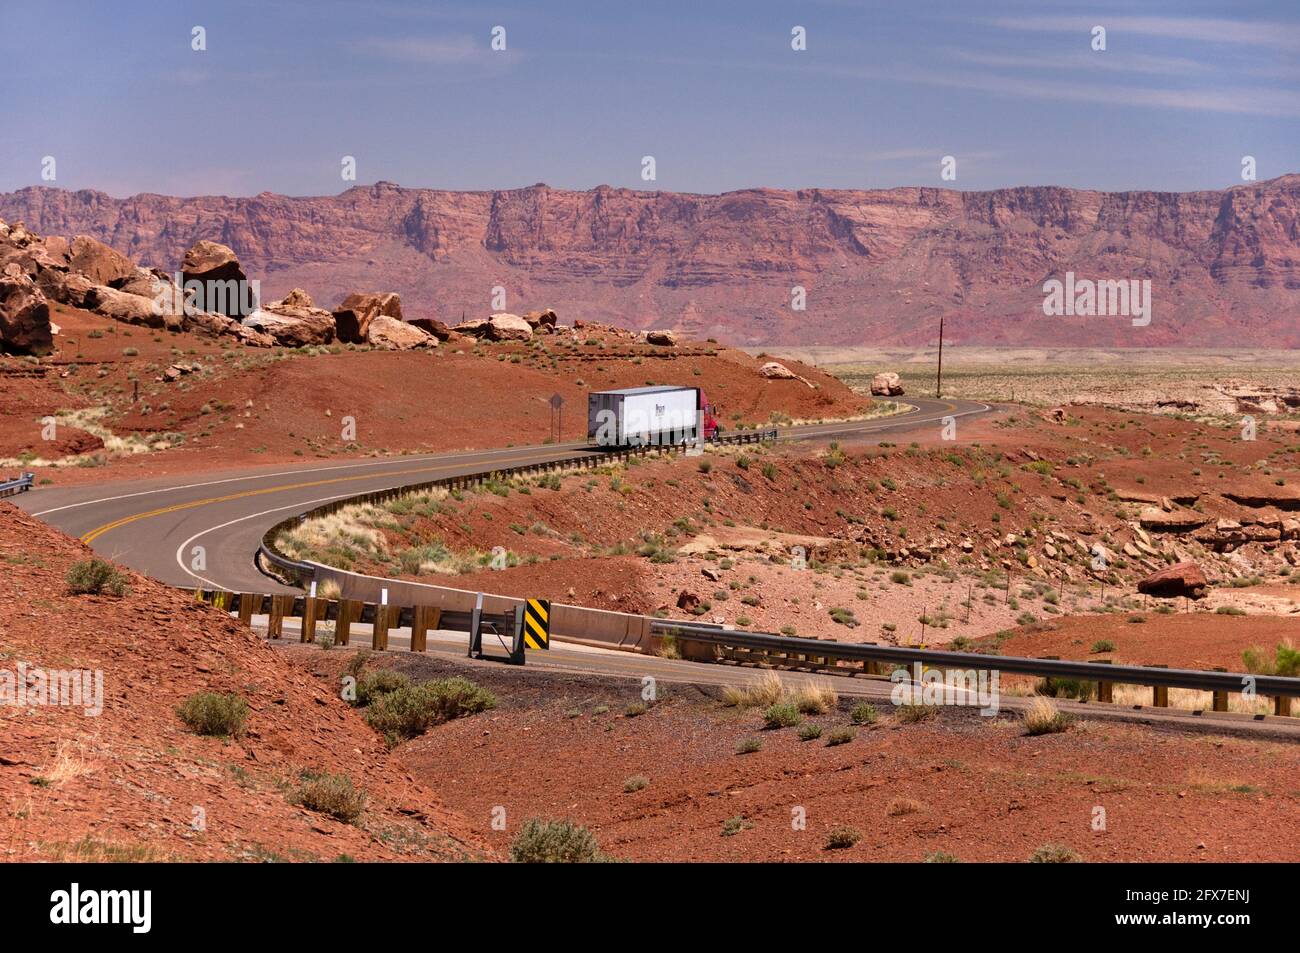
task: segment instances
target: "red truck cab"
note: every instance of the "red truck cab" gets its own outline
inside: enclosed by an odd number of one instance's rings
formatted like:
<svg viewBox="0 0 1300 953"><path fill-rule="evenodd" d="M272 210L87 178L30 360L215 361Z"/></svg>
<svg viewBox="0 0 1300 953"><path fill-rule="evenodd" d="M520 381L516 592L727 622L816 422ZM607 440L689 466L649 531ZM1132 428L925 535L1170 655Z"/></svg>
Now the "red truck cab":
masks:
<svg viewBox="0 0 1300 953"><path fill-rule="evenodd" d="M699 411L702 429L702 440L707 441L715 441L724 429L720 425L717 418L717 408L709 402L705 393L702 389L697 389L699 397Z"/></svg>

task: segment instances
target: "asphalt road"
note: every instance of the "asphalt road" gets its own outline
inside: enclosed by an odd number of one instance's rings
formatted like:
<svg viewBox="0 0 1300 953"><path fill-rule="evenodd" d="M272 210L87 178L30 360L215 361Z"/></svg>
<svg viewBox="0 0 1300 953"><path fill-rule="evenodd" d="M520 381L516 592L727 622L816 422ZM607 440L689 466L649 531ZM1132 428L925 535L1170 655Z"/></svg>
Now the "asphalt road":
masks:
<svg viewBox="0 0 1300 953"><path fill-rule="evenodd" d="M487 468L543 462L572 455L586 446L576 443L429 455L315 463L82 486L37 488L11 499L24 510L91 545L98 552L162 582L183 587L200 586L254 592L290 591L260 572L253 561L263 534L278 521L331 500L382 489L477 472ZM940 426L945 417L968 417L989 412L989 405L961 400L908 399L915 409L904 414L868 421L808 425L782 429L782 439L858 438ZM198 561L195 547L202 547L202 559Z"/></svg>

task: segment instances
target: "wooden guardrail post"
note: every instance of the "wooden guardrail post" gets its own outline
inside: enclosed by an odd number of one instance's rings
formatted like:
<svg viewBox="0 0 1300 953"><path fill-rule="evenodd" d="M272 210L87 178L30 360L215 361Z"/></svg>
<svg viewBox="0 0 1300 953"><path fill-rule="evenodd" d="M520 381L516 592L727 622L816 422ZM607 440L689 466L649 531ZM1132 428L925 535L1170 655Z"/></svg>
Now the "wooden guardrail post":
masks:
<svg viewBox="0 0 1300 953"><path fill-rule="evenodd" d="M1212 710L1215 712L1228 712L1228 692L1225 690L1216 690L1212 692ZM1213 671L1226 672L1228 669L1221 667L1215 667Z"/></svg>
<svg viewBox="0 0 1300 953"><path fill-rule="evenodd" d="M410 647L411 651L425 652L427 643L427 634L430 629L437 629L440 623L441 607L420 605L414 607Z"/></svg>
<svg viewBox="0 0 1300 953"><path fill-rule="evenodd" d="M389 613L390 607L382 602L375 605L375 614L372 629L372 649L378 651L387 649L389 624Z"/></svg>
<svg viewBox="0 0 1300 953"><path fill-rule="evenodd" d="M1274 714L1277 716L1290 716L1291 712L1291 696L1278 695L1274 697Z"/></svg>
<svg viewBox="0 0 1300 953"><path fill-rule="evenodd" d="M339 599L338 604L338 613L336 623L335 640L336 644L345 646L349 644L351 623L357 618L359 605L355 600Z"/></svg>
<svg viewBox="0 0 1300 953"><path fill-rule="evenodd" d="M1098 680L1098 702L1113 703L1113 690L1114 684L1106 680ZM1089 660L1090 664L1107 665L1112 664L1112 660L1107 659L1103 660Z"/></svg>
<svg viewBox="0 0 1300 953"><path fill-rule="evenodd" d="M1160 685L1152 685L1153 699L1152 703L1153 707L1169 707L1168 694L1168 686ZM1169 666L1161 664L1150 666L1154 668L1166 668Z"/></svg>
<svg viewBox="0 0 1300 953"><path fill-rule="evenodd" d="M251 626L251 620L254 613L254 601L260 602L260 597L250 593L239 593L239 605L238 616L240 623L246 626Z"/></svg>
<svg viewBox="0 0 1300 953"><path fill-rule="evenodd" d="M300 639L304 643L315 642L315 632L320 602L316 597L306 596L304 603L304 608Z"/></svg>
<svg viewBox="0 0 1300 953"><path fill-rule="evenodd" d="M280 595L272 595L268 624L268 638L280 638L282 634L283 622L285 614L285 597Z"/></svg>

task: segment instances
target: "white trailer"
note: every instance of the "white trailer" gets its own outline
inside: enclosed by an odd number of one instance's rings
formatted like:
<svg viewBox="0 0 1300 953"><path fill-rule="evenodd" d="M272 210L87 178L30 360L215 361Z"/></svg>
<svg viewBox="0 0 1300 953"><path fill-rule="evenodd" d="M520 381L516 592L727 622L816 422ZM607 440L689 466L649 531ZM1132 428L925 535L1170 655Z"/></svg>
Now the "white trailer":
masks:
<svg viewBox="0 0 1300 953"><path fill-rule="evenodd" d="M588 409L588 442L601 446L627 446L695 444L699 436L701 395L698 388L666 386L648 386L590 393Z"/></svg>

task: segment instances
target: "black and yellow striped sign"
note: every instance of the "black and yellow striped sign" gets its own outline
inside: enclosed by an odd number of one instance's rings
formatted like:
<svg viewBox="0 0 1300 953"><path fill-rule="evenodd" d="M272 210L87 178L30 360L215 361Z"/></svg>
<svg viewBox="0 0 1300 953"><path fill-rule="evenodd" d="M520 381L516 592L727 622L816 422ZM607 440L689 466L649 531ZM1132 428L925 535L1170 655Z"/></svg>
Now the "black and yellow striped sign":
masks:
<svg viewBox="0 0 1300 953"><path fill-rule="evenodd" d="M523 635L526 648L533 649L549 649L550 633L549 621L550 605L549 600L529 599L525 601L524 616L524 628Z"/></svg>

